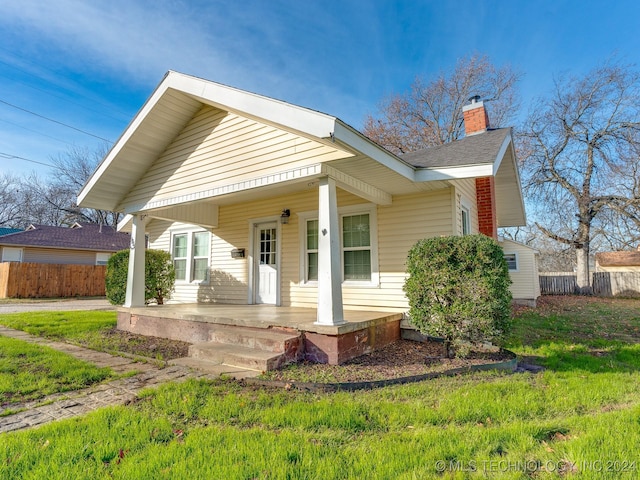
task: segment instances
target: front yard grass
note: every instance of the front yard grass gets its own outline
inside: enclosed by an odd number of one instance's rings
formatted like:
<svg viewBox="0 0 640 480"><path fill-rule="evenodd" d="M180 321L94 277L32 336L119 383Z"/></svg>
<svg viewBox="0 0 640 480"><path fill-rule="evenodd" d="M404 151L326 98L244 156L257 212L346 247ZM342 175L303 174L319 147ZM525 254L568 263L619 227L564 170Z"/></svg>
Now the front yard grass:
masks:
<svg viewBox="0 0 640 480"><path fill-rule="evenodd" d="M0 407L14 403L37 399L50 394L80 389L104 380L112 375L109 368L99 368L91 364L79 360L69 355L44 346L31 344L24 341L0 336Z"/></svg>
<svg viewBox="0 0 640 480"><path fill-rule="evenodd" d="M25 331L33 335L76 344L95 350L116 354L123 352L162 361L186 355L188 346L187 342L178 342L157 338L130 334L116 329L116 312L110 311L40 311L38 312L16 313L0 315L0 324L12 328Z"/></svg>
<svg viewBox="0 0 640 480"><path fill-rule="evenodd" d="M58 422L29 431L0 435L0 478L119 478L123 479L172 478L306 478L310 479L413 478L543 478L634 479L640 477L637 453L640 442L640 363L638 359L640 301L562 298L542 300L539 308L516 311L516 330L505 346L548 367L542 374L504 374L485 372L363 392L325 394L249 387L232 381L191 381L145 392L135 404L99 410L84 417Z"/></svg>

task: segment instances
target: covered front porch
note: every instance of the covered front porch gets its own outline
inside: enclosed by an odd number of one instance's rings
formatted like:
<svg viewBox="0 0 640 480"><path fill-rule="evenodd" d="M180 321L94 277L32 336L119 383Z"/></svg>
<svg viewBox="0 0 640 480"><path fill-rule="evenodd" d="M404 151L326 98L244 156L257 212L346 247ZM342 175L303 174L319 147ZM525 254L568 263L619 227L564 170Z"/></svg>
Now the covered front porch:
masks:
<svg viewBox="0 0 640 480"><path fill-rule="evenodd" d="M248 365L264 370L301 360L307 360L320 363L339 364L400 339L402 313L348 310L344 312L344 321L339 325L326 325L317 323L317 309L263 305L177 304L144 307L122 307L118 309L118 328L133 333L185 341L197 345L202 343L232 345L240 346L240 355L244 349L269 351L281 354L276 360L270 359L263 365ZM280 345L274 344L281 339L287 340ZM246 351L244 356L251 357L253 352Z"/></svg>

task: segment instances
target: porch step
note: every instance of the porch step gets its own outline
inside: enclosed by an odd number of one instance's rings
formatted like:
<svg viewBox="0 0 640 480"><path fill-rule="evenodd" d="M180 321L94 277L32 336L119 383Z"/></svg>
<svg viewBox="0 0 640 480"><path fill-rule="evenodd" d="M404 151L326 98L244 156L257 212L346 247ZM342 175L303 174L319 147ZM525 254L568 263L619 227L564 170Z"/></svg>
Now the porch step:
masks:
<svg viewBox="0 0 640 480"><path fill-rule="evenodd" d="M214 363L210 361L197 358L184 357L171 360L168 363L172 365L186 366L209 374L220 376L225 376L239 380L245 378L249 378L257 376L261 373L255 370L245 368L228 366L228 365Z"/></svg>
<svg viewBox="0 0 640 480"><path fill-rule="evenodd" d="M300 334L280 331L269 329L259 329L235 326L218 325L209 335L209 341L217 343L241 346L264 351L282 353L297 350L301 341Z"/></svg>
<svg viewBox="0 0 640 480"><path fill-rule="evenodd" d="M223 364L228 366L244 368L260 371L264 371L276 369L285 362L285 354L260 350L237 345L232 345L209 342L193 343L189 348L189 357L195 359L204 360L216 364Z"/></svg>

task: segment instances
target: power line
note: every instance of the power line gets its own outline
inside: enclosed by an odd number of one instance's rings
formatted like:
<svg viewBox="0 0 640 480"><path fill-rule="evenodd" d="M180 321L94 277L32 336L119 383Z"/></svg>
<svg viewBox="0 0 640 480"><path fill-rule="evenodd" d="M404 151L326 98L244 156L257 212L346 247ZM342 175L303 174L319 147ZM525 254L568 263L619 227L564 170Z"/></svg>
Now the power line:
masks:
<svg viewBox="0 0 640 480"><path fill-rule="evenodd" d="M46 120L63 126L74 130L84 134L104 141L108 143L113 143L112 141L85 131L80 129L64 123L44 116L29 110L23 108L0 99L0 103L4 104L22 111Z"/></svg>
<svg viewBox="0 0 640 480"><path fill-rule="evenodd" d="M47 134L38 131L21 125L14 122L12 122L0 118L0 122L3 122L8 124L37 134L43 136L50 138L59 142L67 144L67 145L74 146L74 144Z"/></svg>
<svg viewBox="0 0 640 480"><path fill-rule="evenodd" d="M17 159L22 160L33 163L49 167L56 168L56 166L51 164L46 163L30 159L23 157L18 156L9 154L8 153L0 152L0 158L11 159Z"/></svg>

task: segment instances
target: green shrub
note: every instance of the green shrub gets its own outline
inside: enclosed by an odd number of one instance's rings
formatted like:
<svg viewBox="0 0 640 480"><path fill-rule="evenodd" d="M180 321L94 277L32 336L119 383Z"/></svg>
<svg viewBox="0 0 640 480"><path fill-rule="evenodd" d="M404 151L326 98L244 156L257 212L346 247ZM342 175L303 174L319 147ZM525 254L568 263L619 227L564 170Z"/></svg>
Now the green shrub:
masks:
<svg viewBox="0 0 640 480"><path fill-rule="evenodd" d="M147 249L145 253L145 301L155 300L159 304L163 304L165 298L174 290L175 273L170 253L162 250ZM108 262L106 272L106 295L109 302L115 305L121 305L125 302L129 255L129 250L122 250L111 256Z"/></svg>
<svg viewBox="0 0 640 480"><path fill-rule="evenodd" d="M454 352L459 356L467 355L472 344L497 340L503 337L510 327L510 314L511 294L509 290L510 280L502 249L496 241L483 235L466 235L424 239L413 246L408 255L407 269L408 277L404 286L410 305L409 316L411 321L422 333L445 338L448 356Z"/></svg>

